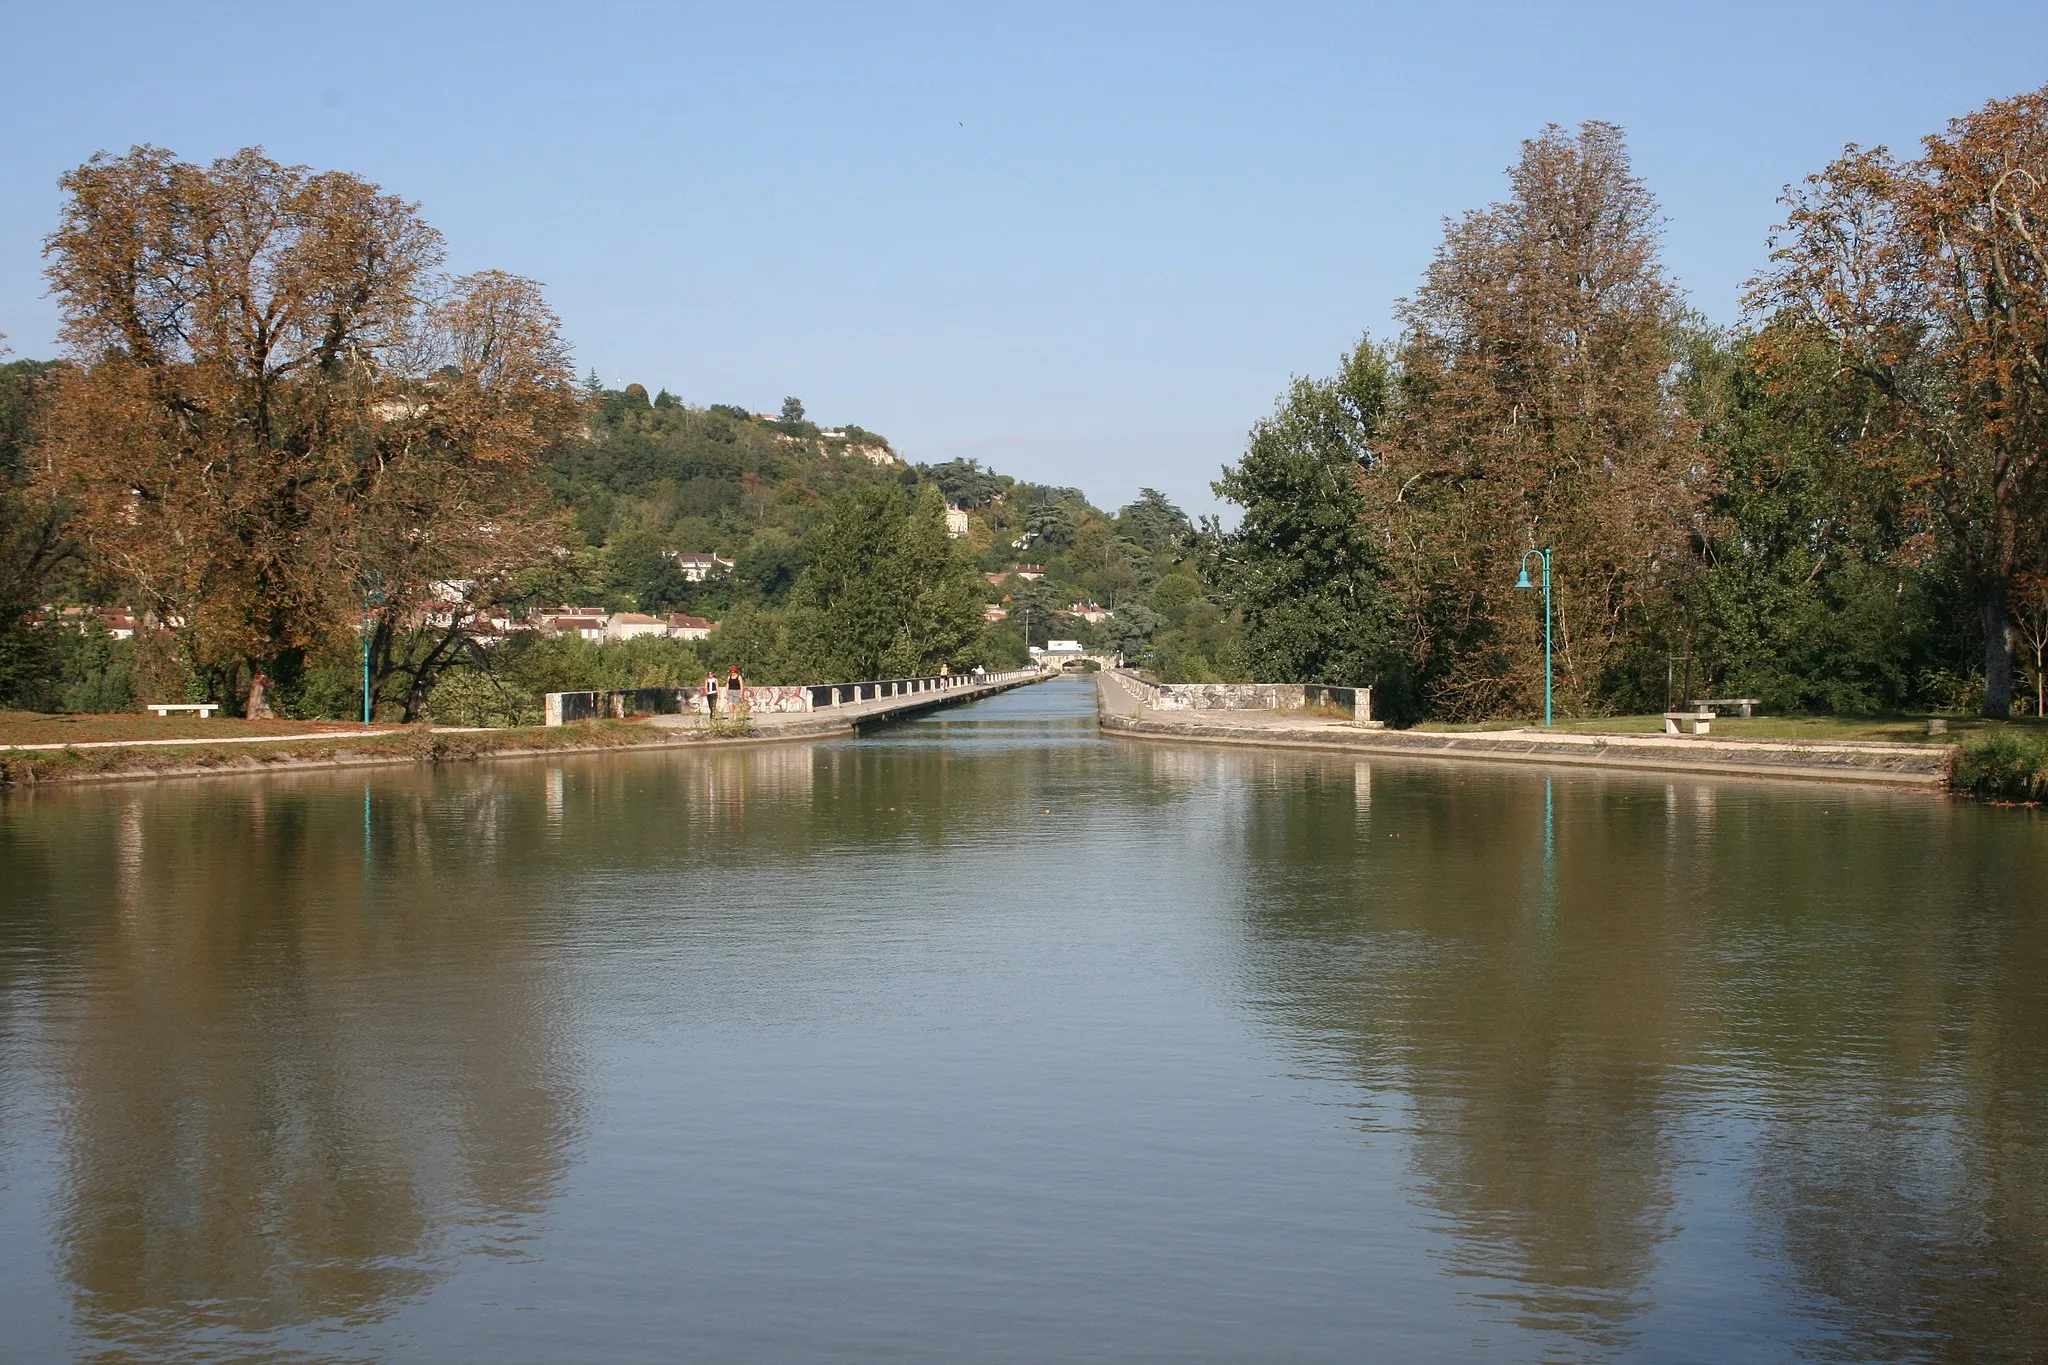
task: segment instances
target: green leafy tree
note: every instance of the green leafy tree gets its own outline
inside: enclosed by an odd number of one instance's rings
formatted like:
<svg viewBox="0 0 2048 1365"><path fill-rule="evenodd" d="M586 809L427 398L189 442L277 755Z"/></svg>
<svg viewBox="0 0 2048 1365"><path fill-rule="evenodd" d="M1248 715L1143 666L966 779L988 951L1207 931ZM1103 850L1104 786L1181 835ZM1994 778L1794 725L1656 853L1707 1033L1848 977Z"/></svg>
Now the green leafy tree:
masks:
<svg viewBox="0 0 2048 1365"><path fill-rule="evenodd" d="M39 691L58 665L44 632L34 628L33 614L58 571L70 560L72 551L60 503L32 485L30 459L34 423L56 367L45 362L19 361L0 366L0 700L24 701Z"/></svg>
<svg viewBox="0 0 2048 1365"><path fill-rule="evenodd" d="M889 485L870 485L841 494L805 545L808 563L796 587L791 645L817 681L923 674L944 665L971 666L983 623L982 586L963 547L946 534L944 497L934 485L919 489L914 504Z"/></svg>
<svg viewBox="0 0 2048 1365"><path fill-rule="evenodd" d="M1858 448L1879 400L1869 383L1840 370L1829 338L1783 324L1769 346L1700 336L1687 369L1688 404L1719 467L1695 574L1673 584L1670 606L1663 612L1663 648L1693 678L1695 695L1756 695L1781 710L1888 711L1921 701L1921 679L1940 668L1944 642L1936 627L1941 563L1923 564L1908 550L1914 531L1905 482L1872 465ZM1637 698L1645 708L1661 703L1662 691ZM1669 675L1660 659L1651 671L1659 682Z"/></svg>
<svg viewBox="0 0 2048 1365"><path fill-rule="evenodd" d="M1394 605L1382 586L1377 546L1365 518L1368 506L1360 483L1389 401L1391 382L1389 359L1379 347L1362 338L1330 380L1297 379L1272 416L1255 426L1244 458L1213 485L1218 493L1244 509L1239 527L1219 541L1218 590L1243 613L1246 657L1255 679L1377 686L1390 705L1397 699L1402 671Z"/></svg>
<svg viewBox="0 0 2048 1365"><path fill-rule="evenodd" d="M1178 543L1193 531L1192 523L1186 514L1157 489L1141 488L1139 499L1118 511L1117 518L1119 532L1150 556L1168 555Z"/></svg>

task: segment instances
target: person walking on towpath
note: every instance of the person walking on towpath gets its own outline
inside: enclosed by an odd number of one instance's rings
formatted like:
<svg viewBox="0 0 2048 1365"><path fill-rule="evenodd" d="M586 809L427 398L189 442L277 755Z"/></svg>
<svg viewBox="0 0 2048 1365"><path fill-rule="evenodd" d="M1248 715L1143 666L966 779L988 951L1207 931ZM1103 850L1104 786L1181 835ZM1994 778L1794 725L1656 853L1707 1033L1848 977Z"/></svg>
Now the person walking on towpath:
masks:
<svg viewBox="0 0 2048 1365"><path fill-rule="evenodd" d="M715 672L708 671L705 680L703 696L707 718L715 718L717 714L719 685Z"/></svg>
<svg viewBox="0 0 2048 1365"><path fill-rule="evenodd" d="M725 684L728 709L735 716L746 714L750 708L746 704L743 676L737 664L732 664L729 669L728 677Z"/></svg>

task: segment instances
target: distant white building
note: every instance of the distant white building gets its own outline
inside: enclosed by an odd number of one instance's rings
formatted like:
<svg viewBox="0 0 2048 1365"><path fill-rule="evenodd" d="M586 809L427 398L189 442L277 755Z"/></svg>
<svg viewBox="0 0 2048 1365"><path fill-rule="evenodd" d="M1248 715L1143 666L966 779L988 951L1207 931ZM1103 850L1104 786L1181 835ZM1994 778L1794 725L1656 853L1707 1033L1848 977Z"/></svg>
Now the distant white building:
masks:
<svg viewBox="0 0 2048 1365"><path fill-rule="evenodd" d="M720 576L734 567L734 561L720 556L713 552L683 552L667 551L664 555L674 562L686 580L693 583L702 582L708 578Z"/></svg>
<svg viewBox="0 0 2048 1365"><path fill-rule="evenodd" d="M624 612L611 615L605 625L604 638L613 641L621 641L648 636L659 636L667 634L667 627L664 621L653 616L640 613Z"/></svg>
<svg viewBox="0 0 2048 1365"><path fill-rule="evenodd" d="M703 618L680 614L669 616L666 625L666 633L671 638L687 640L705 640L718 623Z"/></svg>
<svg viewBox="0 0 2048 1365"><path fill-rule="evenodd" d="M545 633L561 635L574 635L589 641L602 641L606 636L608 618L604 613L591 612L587 613L570 613L544 614L541 619L541 628Z"/></svg>
<svg viewBox="0 0 2048 1365"><path fill-rule="evenodd" d="M955 506L948 506L946 513L947 530L950 537L959 538L968 534L970 522L969 512L964 508Z"/></svg>

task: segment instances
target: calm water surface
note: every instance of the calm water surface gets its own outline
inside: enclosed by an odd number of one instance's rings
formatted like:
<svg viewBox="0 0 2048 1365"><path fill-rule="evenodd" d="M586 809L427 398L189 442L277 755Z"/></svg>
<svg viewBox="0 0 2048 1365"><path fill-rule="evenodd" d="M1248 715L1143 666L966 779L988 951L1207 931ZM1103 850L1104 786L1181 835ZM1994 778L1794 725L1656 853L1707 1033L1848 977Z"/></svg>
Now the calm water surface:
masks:
<svg viewBox="0 0 2048 1365"><path fill-rule="evenodd" d="M1104 740L1085 683L1017 692L857 742L34 792L0 802L0 1359L23 1360L1197 1361L2029 1359L2048 1341L2048 824L1923 795L1401 762Z"/></svg>

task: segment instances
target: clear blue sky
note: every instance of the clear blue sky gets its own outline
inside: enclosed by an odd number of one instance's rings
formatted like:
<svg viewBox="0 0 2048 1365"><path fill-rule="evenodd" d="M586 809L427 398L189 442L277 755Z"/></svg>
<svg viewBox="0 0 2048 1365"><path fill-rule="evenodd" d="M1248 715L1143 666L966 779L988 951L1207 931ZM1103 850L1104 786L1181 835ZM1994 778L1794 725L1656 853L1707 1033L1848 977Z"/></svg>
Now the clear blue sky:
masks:
<svg viewBox="0 0 2048 1365"><path fill-rule="evenodd" d="M258 143L280 159L354 171L416 201L448 238L456 268L504 267L545 281L582 367L703 402L768 408L799 394L815 419L885 431L914 460L974 456L1022 478L1077 485L1111 508L1152 484L1197 512L1215 507L1207 485L1293 373L1322 373L1363 329L1382 335L1435 248L1442 217L1498 199L1519 141L1549 122L1619 121L1668 216L1667 263L1706 315L1733 322L1742 285L1763 259L1778 192L1852 140L1903 147L1985 100L2048 82L2048 4L1204 5L1187 4L303 5L0 3L0 324L17 356L52 353L55 315L39 272L60 174L96 151L150 141L197 160Z"/></svg>

